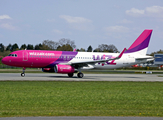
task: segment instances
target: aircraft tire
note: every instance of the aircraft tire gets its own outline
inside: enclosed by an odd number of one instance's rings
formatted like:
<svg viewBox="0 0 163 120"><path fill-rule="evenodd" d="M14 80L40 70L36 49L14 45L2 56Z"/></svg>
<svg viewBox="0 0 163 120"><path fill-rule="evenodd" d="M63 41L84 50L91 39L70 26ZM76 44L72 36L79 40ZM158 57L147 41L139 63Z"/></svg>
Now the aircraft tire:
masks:
<svg viewBox="0 0 163 120"><path fill-rule="evenodd" d="M73 77L74 73L68 73L69 78L70 77Z"/></svg>
<svg viewBox="0 0 163 120"><path fill-rule="evenodd" d="M24 77L25 75L25 73L21 73L21 76Z"/></svg>
<svg viewBox="0 0 163 120"><path fill-rule="evenodd" d="M76 75L80 78L81 78L85 75L83 73L79 73Z"/></svg>

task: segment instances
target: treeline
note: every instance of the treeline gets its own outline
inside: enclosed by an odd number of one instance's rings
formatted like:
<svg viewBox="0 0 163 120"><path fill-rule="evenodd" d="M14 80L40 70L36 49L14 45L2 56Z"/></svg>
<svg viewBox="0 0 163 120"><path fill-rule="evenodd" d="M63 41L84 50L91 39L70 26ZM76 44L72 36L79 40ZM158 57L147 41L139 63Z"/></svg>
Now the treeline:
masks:
<svg viewBox="0 0 163 120"><path fill-rule="evenodd" d="M24 49L31 50L47 50L64 51L73 51L76 47L75 42L68 39L62 38L64 39L61 39L57 42L50 40L45 40L41 43L35 45L29 44L24 44L19 47L17 43L13 44L14 45L10 44L8 46L4 46L3 43L0 43L0 56L6 56L10 53L17 50L26 50ZM82 48L77 48L76 51L89 52L106 52L115 53L119 52L117 48L113 45L101 44L102 45L98 45L98 47L94 49L93 49L91 45L86 49ZM148 55L154 56L154 54L158 53L163 54L163 50L160 49L159 51L153 52L150 54Z"/></svg>
<svg viewBox="0 0 163 120"><path fill-rule="evenodd" d="M40 44L36 44L35 46L31 44L25 45L27 44L24 44L19 47L17 43L13 44L14 45L10 44L6 47L1 43L0 44L0 52L9 51L14 52L12 51L21 50L25 50L23 49L32 50L59 50L66 49L68 51L72 51L75 47L76 49L76 46L74 42L75 41L72 41L68 39L63 39L59 40L59 42L55 42L51 40L45 40L41 43Z"/></svg>
<svg viewBox="0 0 163 120"><path fill-rule="evenodd" d="M64 39L61 39L57 42L50 40L45 40L41 43L35 45L35 46L31 44L24 44L19 47L17 43L13 44L14 45L10 44L8 46L4 46L1 42L0 45L0 56L6 56L11 52L18 50L47 50L65 51L73 51L76 47L75 42L68 39L62 38ZM115 53L119 52L117 48L113 45L102 44L98 46L99 47L93 50L93 49L91 45L86 49L82 48L78 49L76 49L76 51L89 52L108 52Z"/></svg>
<svg viewBox="0 0 163 120"><path fill-rule="evenodd" d="M153 52L149 55L151 56L154 56L154 54L163 54L163 50L160 49L159 51Z"/></svg>
<svg viewBox="0 0 163 120"><path fill-rule="evenodd" d="M0 56L6 56L10 53L17 50L26 50L24 49L31 50L48 50L65 51L73 51L76 47L75 42L68 39L62 38L64 39L61 39L57 42L50 40L45 40L41 43L35 45L35 46L31 44L24 44L19 47L17 43L13 44L14 45L10 44L8 46L4 46L1 42L0 45ZM76 49L76 51L89 52L106 52L115 53L119 52L117 48L113 45L101 44L102 45L98 45L98 47L94 49L93 49L91 45L86 49L82 48L78 49ZM150 54L148 55L153 56L155 55L153 54L163 54L163 50L160 49L159 51L153 52Z"/></svg>

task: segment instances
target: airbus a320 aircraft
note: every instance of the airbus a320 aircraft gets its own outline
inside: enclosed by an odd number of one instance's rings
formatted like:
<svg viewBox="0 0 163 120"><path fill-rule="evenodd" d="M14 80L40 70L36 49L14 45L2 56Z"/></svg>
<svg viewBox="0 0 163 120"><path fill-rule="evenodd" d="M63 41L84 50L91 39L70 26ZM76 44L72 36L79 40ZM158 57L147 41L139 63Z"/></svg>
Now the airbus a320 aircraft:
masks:
<svg viewBox="0 0 163 120"><path fill-rule="evenodd" d="M96 68L101 69L113 69L118 68L125 67L154 60L155 59L151 56L146 56L146 54L152 32L152 30L144 30L142 33L135 41L127 50L125 48L120 54L118 53L114 53L94 52L78 52L72 51L74 52L64 51L58 51L38 50L23 50L15 51L11 53L7 56L2 59L2 63L3 63L10 66L22 67L24 72L20 74L23 78L25 75L25 69L28 68L42 68L43 73L44 72L54 72L59 73L68 74L69 77L73 77L74 73L78 72L77 77L82 78L84 73L80 72L84 69L92 69Z"/></svg>

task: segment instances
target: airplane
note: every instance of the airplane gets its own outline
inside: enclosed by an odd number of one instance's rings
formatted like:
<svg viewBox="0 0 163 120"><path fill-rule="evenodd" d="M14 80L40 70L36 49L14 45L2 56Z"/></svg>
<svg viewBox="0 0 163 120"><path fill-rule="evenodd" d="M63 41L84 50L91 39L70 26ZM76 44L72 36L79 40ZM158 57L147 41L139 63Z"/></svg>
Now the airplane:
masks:
<svg viewBox="0 0 163 120"><path fill-rule="evenodd" d="M151 35L153 30L149 29L145 29L141 34L128 49L124 48L124 50L120 53L116 53L96 52L86 52L66 51L60 51L40 50L20 50L12 52L7 56L2 59L2 63L11 66L21 67L23 68L23 72L21 74L22 77L26 76L25 75L25 69L28 68L42 68L43 73L44 72L53 72L57 73L68 74L69 77L73 77L74 73L78 73L77 76L81 79L84 75L81 71L85 69L113 69L131 66L132 65L143 63L154 60L155 59L151 56L147 56L146 54L148 47Z"/></svg>

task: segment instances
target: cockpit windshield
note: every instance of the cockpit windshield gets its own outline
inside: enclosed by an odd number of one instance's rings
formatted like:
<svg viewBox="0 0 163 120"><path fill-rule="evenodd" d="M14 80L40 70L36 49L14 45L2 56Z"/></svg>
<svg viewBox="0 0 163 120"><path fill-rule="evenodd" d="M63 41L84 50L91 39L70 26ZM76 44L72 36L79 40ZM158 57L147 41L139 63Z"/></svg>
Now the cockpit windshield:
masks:
<svg viewBox="0 0 163 120"><path fill-rule="evenodd" d="M10 54L7 56L17 57L17 54Z"/></svg>

